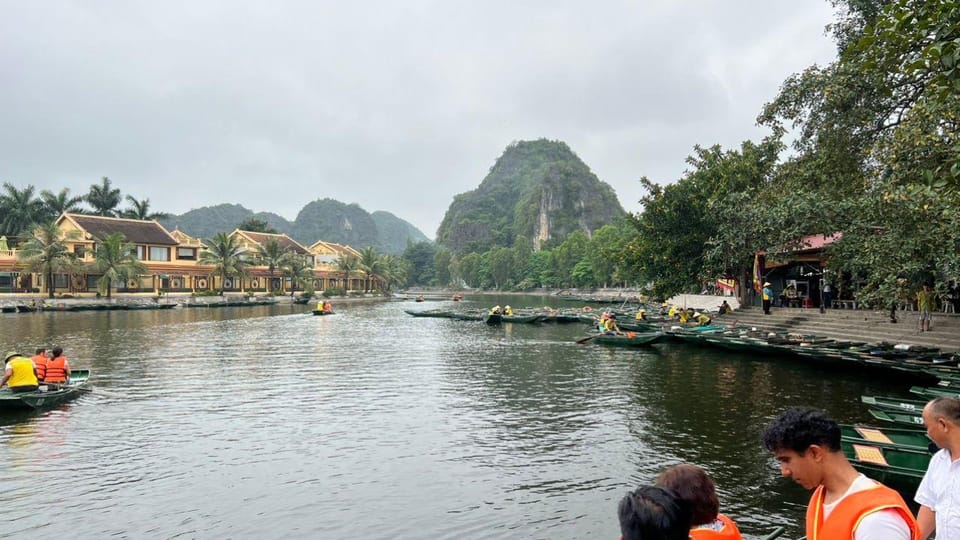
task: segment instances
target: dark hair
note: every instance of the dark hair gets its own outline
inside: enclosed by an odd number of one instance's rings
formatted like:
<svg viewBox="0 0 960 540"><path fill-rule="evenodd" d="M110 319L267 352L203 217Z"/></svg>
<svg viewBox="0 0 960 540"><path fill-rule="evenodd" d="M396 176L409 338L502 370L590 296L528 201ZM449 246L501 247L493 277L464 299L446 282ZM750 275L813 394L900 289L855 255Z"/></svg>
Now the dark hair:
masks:
<svg viewBox="0 0 960 540"><path fill-rule="evenodd" d="M788 410L775 419L764 431L762 440L766 449L771 451L784 450L790 450L802 455L812 445L816 444L831 452L841 452L841 431L839 425L823 411L805 408L793 408Z"/></svg>
<svg viewBox="0 0 960 540"><path fill-rule="evenodd" d="M953 423L960 424L960 399L953 397L942 396L933 399L929 403L931 412L936 415L945 417Z"/></svg>
<svg viewBox="0 0 960 540"><path fill-rule="evenodd" d="M700 467L689 464L681 464L669 468L660 473L656 480L656 485L665 487L671 490L681 499L690 504L692 525L702 525L711 523L716 520L719 512L719 500L715 490L715 484L709 475Z"/></svg>
<svg viewBox="0 0 960 540"><path fill-rule="evenodd" d="M668 489L657 486L644 486L624 496L619 503L618 513L623 540L687 540L691 525L689 505Z"/></svg>
<svg viewBox="0 0 960 540"><path fill-rule="evenodd" d="M46 352L46 349L44 348L37 348L35 354L37 354L38 355Z"/></svg>
<svg viewBox="0 0 960 540"><path fill-rule="evenodd" d="M60 357L62 355L63 349L60 347L54 347L51 352L54 358Z"/></svg>

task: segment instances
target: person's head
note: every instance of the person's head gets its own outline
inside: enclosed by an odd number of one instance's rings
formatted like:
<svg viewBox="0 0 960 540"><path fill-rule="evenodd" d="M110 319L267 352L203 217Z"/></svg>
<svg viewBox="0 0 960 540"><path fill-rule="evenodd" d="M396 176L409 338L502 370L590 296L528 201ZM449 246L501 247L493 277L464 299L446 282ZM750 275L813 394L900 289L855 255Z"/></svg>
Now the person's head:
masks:
<svg viewBox="0 0 960 540"><path fill-rule="evenodd" d="M14 358L18 357L21 355L19 353L10 351L12 352L7 352L4 356L4 361L5 365L7 363Z"/></svg>
<svg viewBox="0 0 960 540"><path fill-rule="evenodd" d="M62 356L63 350L61 347L54 347L52 351L52 354L54 358L56 358Z"/></svg>
<svg viewBox="0 0 960 540"><path fill-rule="evenodd" d="M656 485L668 488L689 505L691 510L691 525L696 526L711 523L716 520L719 512L719 499L715 490L715 484L709 475L700 467L689 464L681 464L669 468L660 473L655 481Z"/></svg>
<svg viewBox="0 0 960 540"><path fill-rule="evenodd" d="M922 416L929 438L940 448L950 448L951 437L960 442L960 399L951 397L938 397L927 403L923 410Z"/></svg>
<svg viewBox="0 0 960 540"><path fill-rule="evenodd" d="M45 355L46 351L46 349L44 348L39 348L37 349L36 350L35 355Z"/></svg>
<svg viewBox="0 0 960 540"><path fill-rule="evenodd" d="M823 411L804 408L794 408L786 411L769 424L763 434L763 443L767 450L773 452L780 465L782 475L791 478L806 489L811 489L823 483L825 472L831 461L843 456L841 449L841 431L839 425Z"/></svg>
<svg viewBox="0 0 960 540"><path fill-rule="evenodd" d="M689 506L671 491L660 486L644 486L629 493L622 498L618 506L618 516L623 540L687 540L691 524Z"/></svg>

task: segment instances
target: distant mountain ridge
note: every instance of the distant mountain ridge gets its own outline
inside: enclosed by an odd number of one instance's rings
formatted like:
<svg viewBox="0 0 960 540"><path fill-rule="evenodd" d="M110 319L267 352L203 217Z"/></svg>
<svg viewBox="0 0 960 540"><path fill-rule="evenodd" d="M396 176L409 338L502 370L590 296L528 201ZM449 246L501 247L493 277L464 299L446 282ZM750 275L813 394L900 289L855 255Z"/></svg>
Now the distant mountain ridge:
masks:
<svg viewBox="0 0 960 540"><path fill-rule="evenodd" d="M276 214L268 212L254 212L238 204L223 204L198 208L160 221L169 230L179 229L192 236L200 238L209 238L220 232L230 232L246 219L255 218L265 221L269 226L307 246L321 240L350 245L358 249L373 246L380 252L397 255L401 254L409 242L415 243L429 241L428 237L413 225L389 212L378 211L371 214L356 204L347 204L328 198L313 201L304 206L292 222Z"/></svg>
<svg viewBox="0 0 960 540"><path fill-rule="evenodd" d="M437 243L458 254L473 252L481 253L495 246L510 247L518 235L528 238L537 251L550 241L561 241L574 231L584 231L587 235L625 214L611 186L600 180L563 141L540 140L511 143L497 160L477 189L455 196L437 232Z"/></svg>

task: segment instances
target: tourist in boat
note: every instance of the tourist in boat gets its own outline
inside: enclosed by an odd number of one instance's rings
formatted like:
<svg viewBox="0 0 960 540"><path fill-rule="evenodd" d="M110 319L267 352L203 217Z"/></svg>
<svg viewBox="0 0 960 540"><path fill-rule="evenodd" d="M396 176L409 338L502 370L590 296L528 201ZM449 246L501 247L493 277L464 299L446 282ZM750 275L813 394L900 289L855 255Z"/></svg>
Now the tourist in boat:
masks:
<svg viewBox="0 0 960 540"><path fill-rule="evenodd" d="M742 536L734 522L728 517L719 513L719 499L712 478L700 467L688 464L681 464L669 468L658 475L655 484L671 490L691 507L691 528L688 536L693 540L742 540Z"/></svg>
<svg viewBox="0 0 960 540"><path fill-rule="evenodd" d="M680 315L680 310L679 306L675 305L672 305L669 309L666 315L670 318L676 318Z"/></svg>
<svg viewBox="0 0 960 540"><path fill-rule="evenodd" d="M322 307L322 311L326 313L328 313L332 312L332 306L330 302L328 301L324 301Z"/></svg>
<svg viewBox="0 0 960 540"><path fill-rule="evenodd" d="M645 309L639 309L635 317L636 321L646 321L647 319L646 313Z"/></svg>
<svg viewBox="0 0 960 540"><path fill-rule="evenodd" d="M503 315L509 316L513 316L513 311L511 307L512 306L506 305L503 310Z"/></svg>
<svg viewBox="0 0 960 540"><path fill-rule="evenodd" d="M616 320L616 316L612 313L607 312L606 315L607 317L605 323L604 321L603 329L605 333L619 333L620 331L619 327Z"/></svg>
<svg viewBox="0 0 960 540"><path fill-rule="evenodd" d="M502 313L502 309L501 306L497 305L492 308L491 308L489 312L491 315L500 314Z"/></svg>
<svg viewBox="0 0 960 540"><path fill-rule="evenodd" d="M727 314L732 312L732 308L731 307L725 299L719 307L719 314L722 315Z"/></svg>
<svg viewBox="0 0 960 540"><path fill-rule="evenodd" d="M915 501L921 505L917 517L921 538L926 539L935 531L938 538L954 539L960 537L960 502L957 498L956 487L960 474L957 463L960 458L960 399L953 397L939 397L930 401L923 409L923 420L929 437L940 449L931 459L927 470L915 496Z"/></svg>
<svg viewBox="0 0 960 540"><path fill-rule="evenodd" d="M693 316L694 321L700 326L707 326L711 324L712 320L707 314L699 312L695 312Z"/></svg>
<svg viewBox="0 0 960 540"><path fill-rule="evenodd" d="M5 356L5 369L3 378L0 381L0 388L6 383L12 392L16 393L37 391L39 384L35 368L31 359L14 352L8 352Z"/></svg>
<svg viewBox="0 0 960 540"><path fill-rule="evenodd" d="M44 378L44 382L49 383L66 383L68 382L71 371L67 358L63 354L63 350L59 347L55 347L51 352L52 357L48 362L46 368L46 373Z"/></svg>
<svg viewBox="0 0 960 540"><path fill-rule="evenodd" d="M806 537L812 539L905 540L920 540L920 530L916 520L900 495L895 491L859 473L848 461L841 448L841 431L839 425L821 410L795 408L786 411L768 425L763 434L763 444L778 460L782 476L789 477L806 489L814 491L806 512Z"/></svg>
<svg viewBox="0 0 960 540"><path fill-rule="evenodd" d="M618 515L621 532L621 540L687 540L691 523L691 511L689 505L670 490L659 486L644 486L630 492L622 498L618 505Z"/></svg>
<svg viewBox="0 0 960 540"><path fill-rule="evenodd" d="M38 348L35 355L32 358L36 372L37 377L39 381L43 381L46 373L46 367L49 360L48 353L45 348Z"/></svg>

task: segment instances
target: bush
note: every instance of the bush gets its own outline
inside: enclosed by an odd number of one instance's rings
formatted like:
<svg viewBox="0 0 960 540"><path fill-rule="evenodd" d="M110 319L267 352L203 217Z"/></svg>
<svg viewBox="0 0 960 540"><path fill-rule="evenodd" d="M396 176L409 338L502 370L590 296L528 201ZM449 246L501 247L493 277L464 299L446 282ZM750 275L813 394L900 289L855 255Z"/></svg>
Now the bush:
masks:
<svg viewBox="0 0 960 540"><path fill-rule="evenodd" d="M204 291L195 292L190 295L193 297L199 297L220 296L219 291L213 290L202 290Z"/></svg>
<svg viewBox="0 0 960 540"><path fill-rule="evenodd" d="M321 295L325 298L329 298L335 296L346 296L346 291L342 288L335 287L333 288L325 289Z"/></svg>

